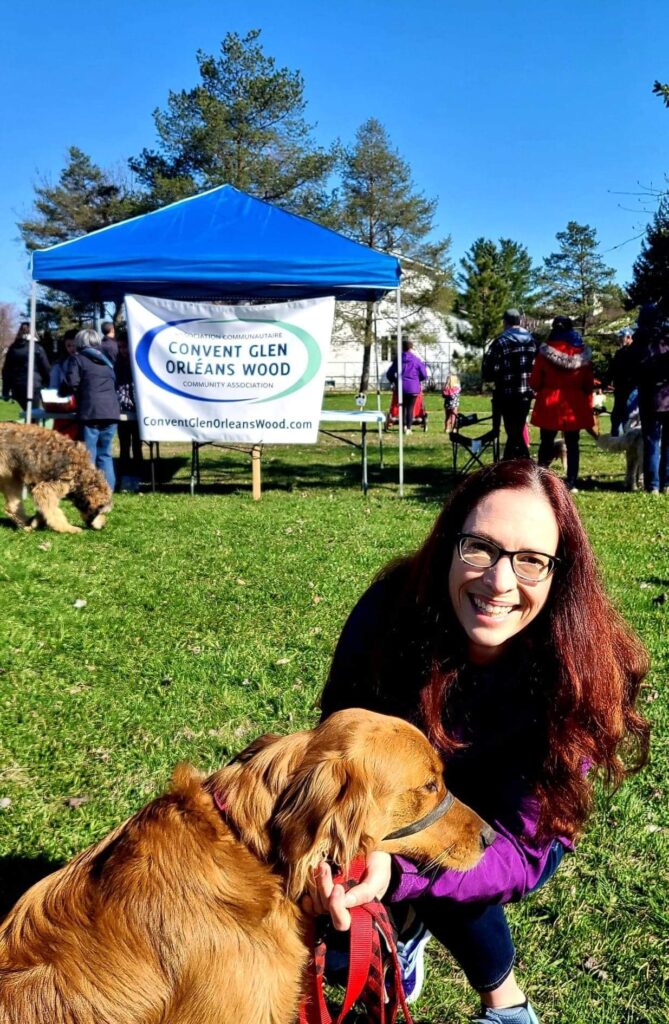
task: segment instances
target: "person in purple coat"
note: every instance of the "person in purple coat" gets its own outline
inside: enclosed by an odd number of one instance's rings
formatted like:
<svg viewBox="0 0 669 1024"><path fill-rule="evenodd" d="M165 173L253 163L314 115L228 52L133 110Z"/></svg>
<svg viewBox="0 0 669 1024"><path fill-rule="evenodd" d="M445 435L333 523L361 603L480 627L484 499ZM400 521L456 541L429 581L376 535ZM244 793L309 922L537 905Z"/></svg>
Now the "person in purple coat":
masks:
<svg viewBox="0 0 669 1024"><path fill-rule="evenodd" d="M411 433L416 400L421 391L422 382L427 379L427 370L425 364L413 351L413 343L406 338L402 343L402 374L403 396L403 424L405 433ZM397 383L398 369L397 358L391 364L386 375L390 383L396 388Z"/></svg>
<svg viewBox="0 0 669 1024"><path fill-rule="evenodd" d="M547 882L580 835L592 805L593 780L600 772L605 782L617 784L647 761L650 726L634 707L649 663L644 647L611 605L603 590L591 548L572 499L563 483L551 472L526 460L509 460L471 474L454 493L418 552L386 566L353 610L341 633L321 702L323 718L340 709L357 706L402 717L422 729L443 755L445 785L495 827L498 836L471 871L440 869L425 872L405 858L377 851L370 854L361 884L348 891L334 885L328 864L319 866L313 896L314 910L330 914L337 930L349 927L349 907L380 897L391 907L400 934L398 945L408 1000L416 1000L422 983L424 946L431 933L450 951L481 998L481 1010L473 1020L487 1024L537 1024L538 1018L514 975L515 950L503 906L523 898Z"/></svg>

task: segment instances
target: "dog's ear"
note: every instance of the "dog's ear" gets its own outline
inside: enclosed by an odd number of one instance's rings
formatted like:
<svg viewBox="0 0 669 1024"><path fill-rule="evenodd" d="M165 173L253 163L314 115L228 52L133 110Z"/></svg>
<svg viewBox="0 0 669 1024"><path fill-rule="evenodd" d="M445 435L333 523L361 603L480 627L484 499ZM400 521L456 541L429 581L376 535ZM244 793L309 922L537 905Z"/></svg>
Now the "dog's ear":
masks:
<svg viewBox="0 0 669 1024"><path fill-rule="evenodd" d="M302 732L283 737L272 734L266 734L255 740L232 760L228 766L210 777L208 788L217 791L225 801L228 815L244 842L262 859L269 860L272 854L272 846L269 826L277 802L288 786L292 774L301 762L311 732Z"/></svg>
<svg viewBox="0 0 669 1024"><path fill-rule="evenodd" d="M272 828L280 858L288 867L288 894L293 899L297 899L305 892L313 869L325 856L344 869L358 853L367 853L373 844L368 830L377 811L370 784L355 761L331 757L311 766L304 766L298 771L277 807L272 823Z"/></svg>

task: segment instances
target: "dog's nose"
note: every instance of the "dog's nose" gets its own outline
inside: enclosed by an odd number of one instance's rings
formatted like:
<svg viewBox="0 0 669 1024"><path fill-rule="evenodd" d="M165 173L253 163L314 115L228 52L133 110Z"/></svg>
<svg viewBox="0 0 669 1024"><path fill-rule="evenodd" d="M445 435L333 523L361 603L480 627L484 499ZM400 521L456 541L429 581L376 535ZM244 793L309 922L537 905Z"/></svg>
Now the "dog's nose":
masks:
<svg viewBox="0 0 669 1024"><path fill-rule="evenodd" d="M480 841L481 847L484 851L493 844L496 838L497 834L491 826L486 825L480 834Z"/></svg>

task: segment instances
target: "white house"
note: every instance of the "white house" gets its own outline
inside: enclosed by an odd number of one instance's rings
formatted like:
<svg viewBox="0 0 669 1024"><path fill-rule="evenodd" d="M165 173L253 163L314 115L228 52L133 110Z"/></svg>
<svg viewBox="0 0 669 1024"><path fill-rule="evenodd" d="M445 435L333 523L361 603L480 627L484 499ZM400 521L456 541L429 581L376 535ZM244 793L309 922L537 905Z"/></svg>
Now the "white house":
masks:
<svg viewBox="0 0 669 1024"><path fill-rule="evenodd" d="M404 314L402 322L402 335L413 342L414 350L427 365L430 372L430 385L440 390L451 369L453 357L464 352L465 346L458 338L458 330L466 329L467 323L451 315L443 315L427 309L416 314ZM360 317L360 307L350 303L339 303L326 373L326 386L344 389L358 389L363 359L363 347L346 318L352 314ZM382 389L389 386L385 375L392 359L397 329L396 309L394 301L385 299L375 309L375 329L376 343L372 348L370 366L370 390L376 390L378 380Z"/></svg>

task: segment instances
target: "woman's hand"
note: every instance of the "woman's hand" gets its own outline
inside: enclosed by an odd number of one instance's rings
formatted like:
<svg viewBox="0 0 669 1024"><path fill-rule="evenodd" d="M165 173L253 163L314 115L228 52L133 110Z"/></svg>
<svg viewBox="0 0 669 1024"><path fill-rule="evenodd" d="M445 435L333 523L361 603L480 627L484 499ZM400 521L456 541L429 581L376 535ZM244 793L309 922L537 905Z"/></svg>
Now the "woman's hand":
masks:
<svg viewBox="0 0 669 1024"><path fill-rule="evenodd" d="M314 870L312 894L304 899L304 909L317 915L330 915L334 928L340 931L350 930L351 916L348 909L383 897L387 891L391 880L391 858L389 854L379 851L374 851L367 856L365 870L359 883L347 891L342 884L334 884L330 865L324 861Z"/></svg>

